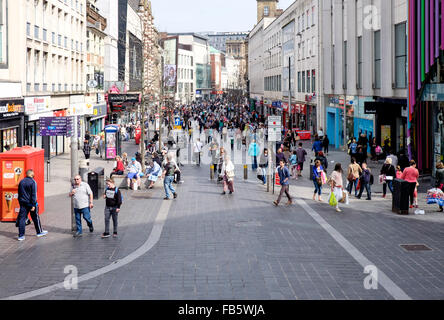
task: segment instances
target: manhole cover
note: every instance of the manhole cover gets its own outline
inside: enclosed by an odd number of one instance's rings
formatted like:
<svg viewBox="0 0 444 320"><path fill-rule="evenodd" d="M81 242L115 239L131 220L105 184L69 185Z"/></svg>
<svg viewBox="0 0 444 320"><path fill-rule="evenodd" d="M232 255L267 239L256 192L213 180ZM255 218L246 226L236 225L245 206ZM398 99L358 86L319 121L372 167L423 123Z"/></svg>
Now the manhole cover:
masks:
<svg viewBox="0 0 444 320"><path fill-rule="evenodd" d="M235 226L238 227L261 227L262 225L262 223L258 221L242 221L235 223Z"/></svg>
<svg viewBox="0 0 444 320"><path fill-rule="evenodd" d="M405 244L400 246L407 251L431 251L432 249L427 246L423 244Z"/></svg>
<svg viewBox="0 0 444 320"><path fill-rule="evenodd" d="M151 199L151 195L150 193L142 192L135 192L134 193L133 192L131 196L132 198L141 199Z"/></svg>

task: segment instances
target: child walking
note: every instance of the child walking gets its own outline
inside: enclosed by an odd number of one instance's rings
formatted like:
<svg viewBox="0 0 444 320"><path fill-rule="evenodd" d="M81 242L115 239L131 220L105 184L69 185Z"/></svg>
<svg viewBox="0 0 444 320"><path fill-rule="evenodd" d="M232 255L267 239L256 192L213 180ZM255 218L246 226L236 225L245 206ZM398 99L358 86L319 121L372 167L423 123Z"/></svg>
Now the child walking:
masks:
<svg viewBox="0 0 444 320"><path fill-rule="evenodd" d="M113 222L113 237L117 237L118 233L117 234L118 222L118 213L120 212L120 208L122 204L122 196L120 191L115 185L114 180L111 178L106 180L107 187L103 196L106 201L105 212L104 210L105 216L105 231L102 235L102 238L109 238L110 234L109 230L110 218L112 218Z"/></svg>

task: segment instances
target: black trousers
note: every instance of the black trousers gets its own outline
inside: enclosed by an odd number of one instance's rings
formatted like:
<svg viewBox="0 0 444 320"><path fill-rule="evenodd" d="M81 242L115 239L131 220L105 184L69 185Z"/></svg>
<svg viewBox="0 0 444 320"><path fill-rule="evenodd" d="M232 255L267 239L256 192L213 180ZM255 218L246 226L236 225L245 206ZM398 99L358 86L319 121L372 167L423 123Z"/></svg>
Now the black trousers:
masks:
<svg viewBox="0 0 444 320"><path fill-rule="evenodd" d="M409 183L409 191L410 205L413 205L414 201L414 194L416 187L416 182L412 182L414 183Z"/></svg>

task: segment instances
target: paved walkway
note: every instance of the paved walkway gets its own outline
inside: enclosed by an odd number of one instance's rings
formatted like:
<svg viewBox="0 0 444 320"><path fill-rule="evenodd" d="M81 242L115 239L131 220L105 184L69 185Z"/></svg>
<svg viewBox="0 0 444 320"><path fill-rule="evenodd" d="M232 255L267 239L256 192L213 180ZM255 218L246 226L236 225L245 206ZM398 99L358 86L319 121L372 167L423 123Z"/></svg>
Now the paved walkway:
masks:
<svg viewBox="0 0 444 320"><path fill-rule="evenodd" d="M47 213L42 216L43 225L51 233L45 238L37 239L29 226L27 240L22 243L15 241L16 229L13 224L0 224L0 299L64 282L66 275L63 270L69 265L75 266L81 276L137 255L135 260L116 269L80 283L77 290L59 289L46 294L30 297L34 299L393 299L401 296L416 299L444 299L444 293L444 229L441 223L391 214L380 204L359 201L355 206L344 207L344 213L336 213L328 205L312 202L310 188L301 181L291 187L291 193L298 198L294 206L274 208L271 203L276 197L265 192L264 188L251 173L248 182L242 180L242 165L237 165L236 192L233 196L220 196L222 186L208 180L210 167L186 165L183 169L184 184L178 187L179 198L165 207L161 185L149 192L136 192L123 190L125 202L119 218L119 239L100 239L103 228L103 200L97 200L93 215L96 231L73 240L70 230L69 202L64 189L47 200ZM363 261L376 265L381 279L377 290L365 290ZM431 251L407 252L400 244L426 244ZM158 232L158 240L148 251L146 244ZM157 227L160 220L162 228Z"/></svg>

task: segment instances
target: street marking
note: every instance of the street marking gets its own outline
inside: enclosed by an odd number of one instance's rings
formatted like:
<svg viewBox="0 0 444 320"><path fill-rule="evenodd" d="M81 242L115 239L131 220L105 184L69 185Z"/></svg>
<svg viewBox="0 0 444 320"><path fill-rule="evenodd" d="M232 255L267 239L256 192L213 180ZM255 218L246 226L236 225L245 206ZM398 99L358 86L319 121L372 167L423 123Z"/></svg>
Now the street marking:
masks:
<svg viewBox="0 0 444 320"><path fill-rule="evenodd" d="M302 199L297 199L297 203L326 231L327 231L334 240L342 247L364 268L370 265L376 265L370 261L354 246L326 221L313 209ZM396 300L411 300L411 297L409 296L389 278L386 274L379 270L378 275L378 283L382 285L391 296Z"/></svg>
<svg viewBox="0 0 444 320"><path fill-rule="evenodd" d="M78 278L77 284L87 281L105 274L120 268L132 262L145 254L155 246L159 240L170 209L173 201L163 201L161 207L155 220L153 228L149 237L143 245L127 256L119 260L113 262L109 265L83 275ZM65 282L61 282L50 286L24 293L0 299L2 300L21 300L28 299L45 294L49 293L56 290L65 288Z"/></svg>

